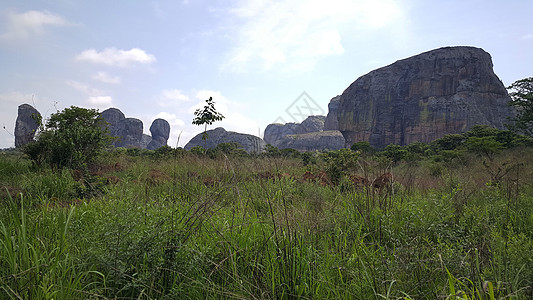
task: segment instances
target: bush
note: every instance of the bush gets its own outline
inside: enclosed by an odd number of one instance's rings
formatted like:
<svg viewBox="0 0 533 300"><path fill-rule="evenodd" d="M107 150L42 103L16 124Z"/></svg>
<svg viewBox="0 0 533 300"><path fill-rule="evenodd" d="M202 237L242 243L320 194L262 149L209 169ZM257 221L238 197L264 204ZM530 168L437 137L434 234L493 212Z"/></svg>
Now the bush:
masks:
<svg viewBox="0 0 533 300"><path fill-rule="evenodd" d="M323 157L327 165L326 172L329 178L333 184L339 184L342 178L347 174L349 170L353 170L357 167L357 163L359 156L358 152L353 151L349 149L340 149L338 150L331 151L323 153Z"/></svg>
<svg viewBox="0 0 533 300"><path fill-rule="evenodd" d="M93 163L98 154L108 145L111 139L106 133L104 122L97 110L93 109L88 109L72 106L52 115L47 122L44 128L41 124L41 129L37 136L36 141L28 144L23 148L23 152L29 156L32 161L38 165L46 163L58 168L70 168L86 170L88 164Z"/></svg>

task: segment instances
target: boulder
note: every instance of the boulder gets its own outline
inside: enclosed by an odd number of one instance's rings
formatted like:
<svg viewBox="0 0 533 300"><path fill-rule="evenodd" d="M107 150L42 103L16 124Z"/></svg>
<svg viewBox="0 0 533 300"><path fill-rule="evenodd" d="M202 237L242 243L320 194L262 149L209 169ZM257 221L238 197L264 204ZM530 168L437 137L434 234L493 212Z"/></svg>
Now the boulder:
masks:
<svg viewBox="0 0 533 300"><path fill-rule="evenodd" d="M325 131L306 133L302 134L288 135L284 136L278 143L278 148L282 149L287 148L291 148L302 151L327 150L337 150L345 147L345 141L343 136L340 131L330 130L332 131Z"/></svg>
<svg viewBox="0 0 533 300"><path fill-rule="evenodd" d="M147 149L149 149L148 146L152 140L152 137L149 135L143 133L142 136L140 143L140 148ZM155 149L157 149L156 147Z"/></svg>
<svg viewBox="0 0 533 300"><path fill-rule="evenodd" d="M117 128L117 136L121 139L115 142L115 147L142 148L143 130L143 124L141 120L134 118L125 118L118 123Z"/></svg>
<svg viewBox="0 0 533 300"><path fill-rule="evenodd" d="M208 149L215 148L218 144L225 143L229 143L234 142L240 144L246 152L253 153L253 152L258 153L263 152L266 146L265 141L260 138L256 136L229 131L227 131L221 127L215 128L217 129L207 131L208 137L206 141L202 140L202 132L194 137L185 145L184 149L189 150L196 146L200 146Z"/></svg>
<svg viewBox="0 0 533 300"><path fill-rule="evenodd" d="M323 116L310 116L301 123L269 124L266 128L264 134L265 142L281 149L280 144L284 137L288 135L303 134L322 131L324 127L324 123L326 118Z"/></svg>
<svg viewBox="0 0 533 300"><path fill-rule="evenodd" d="M339 130L337 116L339 108L340 102L340 95L338 95L331 99L329 104L328 105L328 112L324 125L324 129L322 130Z"/></svg>
<svg viewBox="0 0 533 300"><path fill-rule="evenodd" d="M276 147L278 146L278 142L285 136L291 134L297 134L296 130L299 125L298 123L288 123L284 124L274 123L275 124L270 124L265 128L264 135L264 141L269 144Z"/></svg>
<svg viewBox="0 0 533 300"><path fill-rule="evenodd" d="M101 112L101 116L108 124L109 134L118 138L112 143L115 147L140 148L146 148L153 138L143 133L143 124L141 120L134 118L126 118L124 114L117 108L110 108Z"/></svg>
<svg viewBox="0 0 533 300"><path fill-rule="evenodd" d="M122 141L119 140L123 137L120 136L120 128L119 124L124 120L125 120L125 116L119 109L115 108L110 108L105 110L100 114L104 121L108 123L108 127L109 135L117 137L119 139L112 143L113 145L119 147L116 145Z"/></svg>
<svg viewBox="0 0 533 300"><path fill-rule="evenodd" d="M34 107L28 104L23 104L18 107L18 115L16 121L14 132L15 138L15 147L19 148L30 142L34 140L35 133L39 126L38 119L41 115Z"/></svg>
<svg viewBox="0 0 533 300"><path fill-rule="evenodd" d="M170 133L170 124L166 120L162 119L157 119L153 121L153 122L150 128L151 136L151 140L147 146L147 149L153 150L167 145L167 143Z"/></svg>
<svg viewBox="0 0 533 300"><path fill-rule="evenodd" d="M445 47L420 54L394 63L390 65L373 71L361 77L351 84L340 96L337 113L338 128L342 133L348 145L361 141L368 141L373 147L382 148L389 144L405 145L414 142L430 142L447 134L454 134L466 132L474 125L481 124L503 129L508 117L514 116L514 111L506 104L511 100L503 84L493 71L493 66L490 54L481 49L472 47Z"/></svg>
<svg viewBox="0 0 533 300"><path fill-rule="evenodd" d="M310 116L308 117L296 128L297 134L302 134L315 132L319 132L323 130L326 117L324 116L317 115L315 116Z"/></svg>

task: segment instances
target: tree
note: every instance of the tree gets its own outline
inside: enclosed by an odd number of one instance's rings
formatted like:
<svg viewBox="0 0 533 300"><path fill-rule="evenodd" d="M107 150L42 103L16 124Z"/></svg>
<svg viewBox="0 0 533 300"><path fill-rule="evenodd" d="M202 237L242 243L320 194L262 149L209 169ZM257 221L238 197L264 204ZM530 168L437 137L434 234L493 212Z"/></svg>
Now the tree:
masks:
<svg viewBox="0 0 533 300"><path fill-rule="evenodd" d="M23 150L37 165L48 163L55 167L62 168L66 167L78 169L86 169L88 165L92 163L97 156L108 144L111 138L105 134L107 130L103 120L97 110L71 106L70 108L66 108L62 111L51 115L45 126L41 125L37 137L35 141L26 145Z"/></svg>
<svg viewBox="0 0 533 300"><path fill-rule="evenodd" d="M202 135L202 140L206 141L208 137L207 130L207 125L212 125L216 121L221 121L224 117L222 114L216 111L212 97L205 101L207 102L203 109L197 109L194 113L195 117L191 123L199 126L204 125L204 131Z"/></svg>
<svg viewBox="0 0 533 300"><path fill-rule="evenodd" d="M509 94L512 99L508 104L517 108L517 116L513 118L514 124L510 125L509 128L532 137L533 137L533 76L528 78L522 79L515 82L507 88L510 92Z"/></svg>
<svg viewBox="0 0 533 300"><path fill-rule="evenodd" d="M464 144L467 150L471 152L476 153L481 156L486 156L491 162L494 158L494 155L504 148L503 144L497 141L494 136L488 136L480 137L472 136L467 139Z"/></svg>
<svg viewBox="0 0 533 300"><path fill-rule="evenodd" d="M368 141L361 141L353 144L350 148L351 150L356 151L360 151L362 154L367 155L373 154L375 150L370 144Z"/></svg>

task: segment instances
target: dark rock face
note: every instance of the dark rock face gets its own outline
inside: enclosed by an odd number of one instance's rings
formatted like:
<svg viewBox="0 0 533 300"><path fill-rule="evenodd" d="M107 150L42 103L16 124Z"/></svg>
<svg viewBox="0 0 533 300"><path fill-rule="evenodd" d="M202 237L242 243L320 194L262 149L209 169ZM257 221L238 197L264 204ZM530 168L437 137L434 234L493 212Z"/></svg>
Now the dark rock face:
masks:
<svg viewBox="0 0 533 300"><path fill-rule="evenodd" d="M184 149L189 150L196 146L200 146L208 149L215 148L218 144L223 143L228 143L235 142L241 145L245 151L250 152L248 153L254 152L258 153L264 151L266 144L261 138L251 135L228 131L221 127L211 130L207 130L208 137L207 141L202 140L202 135L201 133L197 135L193 138L185 145Z"/></svg>
<svg viewBox="0 0 533 300"><path fill-rule="evenodd" d="M359 78L346 89L340 97L337 115L338 127L349 145L359 141L369 141L372 146L381 148L389 144L405 145L414 142L430 142L446 134L463 133L479 123L502 129L508 117L514 114L513 110L506 105L510 99L504 86L494 72L490 55L482 49L470 47L446 47L423 53L394 63L390 65L373 71Z"/></svg>
<svg viewBox="0 0 533 300"><path fill-rule="evenodd" d="M119 138L119 139L121 138L120 133L120 128L119 124L124 120L125 120L125 116L119 109L115 108L110 108L101 112L101 116L104 120L106 122L109 124L108 127L109 133L111 136L115 136ZM120 140L117 140L112 143L115 147L119 142L120 144Z"/></svg>
<svg viewBox="0 0 533 300"><path fill-rule="evenodd" d="M141 120L134 118L126 118L118 123L118 136L122 139L116 143L116 147L133 147L142 148L141 144L143 136L143 124Z"/></svg>
<svg viewBox="0 0 533 300"><path fill-rule="evenodd" d="M28 104L23 104L18 107L18 115L16 121L14 133L15 137L15 147L19 148L30 142L34 140L35 131L38 129L39 125L36 120L36 117L40 117L41 115L34 107Z"/></svg>
<svg viewBox="0 0 533 300"><path fill-rule="evenodd" d="M340 95L338 95L331 99L329 104L328 105L328 112L324 125L324 130L337 130L339 129L337 116L339 108L340 102Z"/></svg>
<svg viewBox="0 0 533 300"><path fill-rule="evenodd" d="M141 120L133 118L126 118L120 110L116 108L109 108L101 113L102 118L109 124L109 134L118 137L118 139L112 143L116 147L130 147L145 148L148 143L145 137L143 143L143 124Z"/></svg>
<svg viewBox="0 0 533 300"><path fill-rule="evenodd" d="M148 146L152 140L152 137L149 135L143 133L142 136L140 143L140 148L147 149L149 149Z"/></svg>
<svg viewBox="0 0 533 300"><path fill-rule="evenodd" d="M150 133L151 131L152 136L151 140L147 146L147 149L153 150L167 145L167 143L170 133L170 124L165 120L161 119L157 119L153 121L153 122L150 128Z"/></svg>
<svg viewBox="0 0 533 300"><path fill-rule="evenodd" d="M343 136L340 131L330 130L332 131L324 131L307 133L301 134L287 135L282 138L278 143L278 148L282 149L287 148L291 148L303 151L326 150L337 150L345 147L345 141Z"/></svg>
<svg viewBox="0 0 533 300"><path fill-rule="evenodd" d="M270 124L265 128L264 135L264 141L269 144L273 146L277 147L280 140L285 136L291 134L296 134L296 130L299 124L295 123L288 123L284 124L274 123L275 124Z"/></svg>
<svg viewBox="0 0 533 300"><path fill-rule="evenodd" d="M324 123L326 118L323 116L310 116L301 123L273 124L268 125L265 130L264 135L265 142L281 149L283 149L281 144L280 144L284 137L288 135L303 134L311 133L316 132L321 132L324 127Z"/></svg>

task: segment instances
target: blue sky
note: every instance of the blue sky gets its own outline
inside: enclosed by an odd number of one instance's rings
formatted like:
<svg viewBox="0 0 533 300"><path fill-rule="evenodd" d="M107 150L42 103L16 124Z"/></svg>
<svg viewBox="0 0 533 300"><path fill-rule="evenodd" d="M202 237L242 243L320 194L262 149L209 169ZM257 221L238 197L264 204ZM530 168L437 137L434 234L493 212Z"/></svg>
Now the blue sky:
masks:
<svg viewBox="0 0 533 300"><path fill-rule="evenodd" d="M506 86L521 78L533 76L533 1L460 0L441 1L419 0L358 0L224 1L220 0L142 1L2 0L0 6L0 118L3 128L0 134L0 148L14 146L13 132L18 104L31 103L45 116L72 105L103 110L110 107L118 107L126 116L142 119L146 134L154 118L164 118L171 123L170 145L175 147L180 133L179 147L203 129L191 124L194 110L202 105L205 99L213 97L217 108L227 117L212 126L261 136L265 127L276 120L301 121L291 105L304 91L318 104L317 110L326 112L329 100L342 92L353 81L372 70L419 53L444 46L468 45L483 48L492 55L495 71Z"/></svg>

